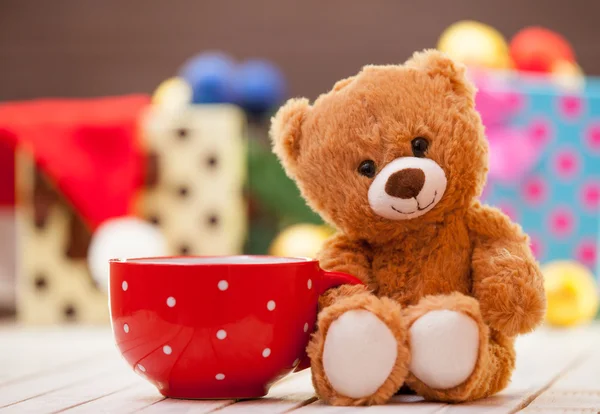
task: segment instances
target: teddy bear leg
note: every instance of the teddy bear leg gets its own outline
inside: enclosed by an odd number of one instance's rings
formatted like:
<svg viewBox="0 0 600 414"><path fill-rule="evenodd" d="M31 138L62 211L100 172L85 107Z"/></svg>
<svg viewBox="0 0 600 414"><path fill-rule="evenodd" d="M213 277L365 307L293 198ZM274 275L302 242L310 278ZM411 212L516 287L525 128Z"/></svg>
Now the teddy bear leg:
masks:
<svg viewBox="0 0 600 414"><path fill-rule="evenodd" d="M407 336L400 305L389 298L378 298L369 292L336 299L332 304L322 309L319 314L317 331L312 337L307 350L311 361L313 382L317 395L327 403L335 405L366 405L386 403L402 385L408 372L409 354Z"/></svg>
<svg viewBox="0 0 600 414"><path fill-rule="evenodd" d="M406 326L408 327L411 356L410 372L406 380L407 385L428 400L459 402L483 398L498 392L508 384L515 363L514 340L496 331L492 330L483 322L479 309L479 303L476 299L457 293L446 295L424 297L418 304L405 309Z"/></svg>

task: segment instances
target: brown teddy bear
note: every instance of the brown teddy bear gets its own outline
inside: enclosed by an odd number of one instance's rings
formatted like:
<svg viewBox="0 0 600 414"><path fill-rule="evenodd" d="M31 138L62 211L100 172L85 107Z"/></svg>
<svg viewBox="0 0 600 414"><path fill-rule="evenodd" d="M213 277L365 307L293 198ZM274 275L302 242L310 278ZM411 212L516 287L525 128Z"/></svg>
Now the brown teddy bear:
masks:
<svg viewBox="0 0 600 414"><path fill-rule="evenodd" d="M295 180L308 204L339 231L325 246L319 258L323 269L351 273L362 280L365 286L341 286L321 296L317 330L308 347L315 388L319 397L334 405L361 405L385 403L404 385L429 400L456 402L478 399L496 393L508 384L515 363L514 336L533 330L543 318L545 303L542 275L528 245L528 237L499 210L480 204L478 198L484 185L487 168L487 144L480 118L474 107L474 87L465 77L465 68L439 52L430 50L416 54L403 65L366 66L359 74L340 81L311 105L307 99L291 99L274 116L271 132L274 148L288 175Z"/></svg>

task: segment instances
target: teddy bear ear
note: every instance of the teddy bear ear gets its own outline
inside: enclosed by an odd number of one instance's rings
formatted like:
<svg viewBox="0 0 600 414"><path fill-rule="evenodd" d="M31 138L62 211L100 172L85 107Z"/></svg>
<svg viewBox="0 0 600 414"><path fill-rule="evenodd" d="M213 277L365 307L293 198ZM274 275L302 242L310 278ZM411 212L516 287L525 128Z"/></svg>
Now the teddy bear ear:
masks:
<svg viewBox="0 0 600 414"><path fill-rule="evenodd" d="M302 124L311 107L307 98L294 98L287 101L278 111L271 121L270 134L273 146L273 152L277 155L288 172L290 168L294 165L300 152L301 141L302 139L301 134Z"/></svg>
<svg viewBox="0 0 600 414"><path fill-rule="evenodd" d="M428 49L421 52L416 52L405 64L406 67L413 68L424 71L431 77L443 77L447 79L453 92L472 101L475 93L475 88L470 80L468 80L466 73L466 67L461 63L455 61L444 53L434 49Z"/></svg>

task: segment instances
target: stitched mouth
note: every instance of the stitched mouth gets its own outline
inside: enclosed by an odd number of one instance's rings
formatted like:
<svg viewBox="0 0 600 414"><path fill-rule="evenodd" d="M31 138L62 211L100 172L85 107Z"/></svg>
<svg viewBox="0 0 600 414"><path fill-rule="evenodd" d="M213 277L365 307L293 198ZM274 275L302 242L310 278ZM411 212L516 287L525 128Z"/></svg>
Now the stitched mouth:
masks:
<svg viewBox="0 0 600 414"><path fill-rule="evenodd" d="M415 213L418 211L422 211L425 210L435 203L437 196L437 189L434 193L434 196L432 200L429 204L424 207L420 207L418 199L415 197L416 202L417 200L417 209L411 212L406 212L396 209L392 204L391 208L398 213L407 215Z"/></svg>

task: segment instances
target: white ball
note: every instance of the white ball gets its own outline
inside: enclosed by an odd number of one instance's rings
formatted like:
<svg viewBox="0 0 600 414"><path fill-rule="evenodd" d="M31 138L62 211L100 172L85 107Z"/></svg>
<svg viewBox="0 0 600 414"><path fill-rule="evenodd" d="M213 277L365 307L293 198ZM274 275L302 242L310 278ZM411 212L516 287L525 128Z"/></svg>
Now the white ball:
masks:
<svg viewBox="0 0 600 414"><path fill-rule="evenodd" d="M122 259L161 256L167 255L167 243L161 232L153 225L138 218L132 217L123 217L109 220L98 227L92 236L88 252L88 265L92 276L101 288L108 292L110 268L109 259Z"/></svg>

